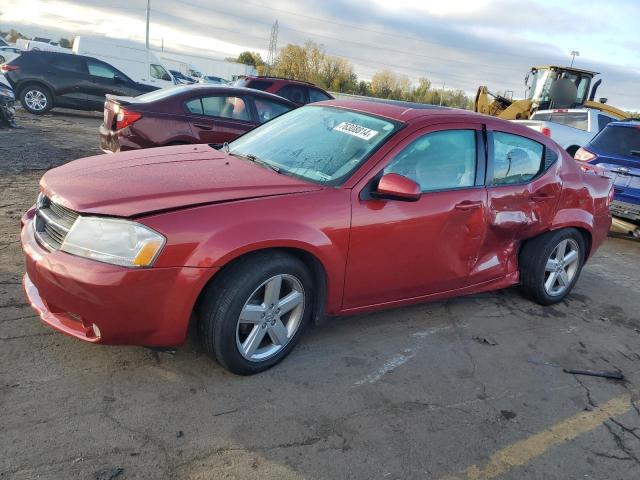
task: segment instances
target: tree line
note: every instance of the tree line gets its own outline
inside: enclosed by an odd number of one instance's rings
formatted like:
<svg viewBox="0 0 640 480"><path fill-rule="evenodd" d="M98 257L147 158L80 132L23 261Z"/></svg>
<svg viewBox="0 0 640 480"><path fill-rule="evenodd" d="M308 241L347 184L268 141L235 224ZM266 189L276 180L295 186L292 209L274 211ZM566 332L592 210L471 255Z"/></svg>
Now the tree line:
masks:
<svg viewBox="0 0 640 480"><path fill-rule="evenodd" d="M428 78L420 78L417 83L412 83L408 76L399 74L387 69L375 73L369 81L359 80L350 62L343 58L327 54L321 45L310 41L303 45L289 44L279 50L273 66L266 65L259 53L246 51L241 53L237 58L229 58L228 60L255 66L260 75L265 74L311 82L327 90L343 93L382 98L440 105L466 109L472 108L473 101L463 90L455 89L434 88Z"/></svg>

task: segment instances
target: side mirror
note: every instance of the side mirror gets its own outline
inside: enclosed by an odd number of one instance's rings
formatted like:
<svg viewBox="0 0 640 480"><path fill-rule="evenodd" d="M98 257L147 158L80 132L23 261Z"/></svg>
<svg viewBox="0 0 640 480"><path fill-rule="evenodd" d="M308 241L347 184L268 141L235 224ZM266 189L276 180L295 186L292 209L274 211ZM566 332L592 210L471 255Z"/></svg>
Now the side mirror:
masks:
<svg viewBox="0 0 640 480"><path fill-rule="evenodd" d="M604 97L600 97L599 100L599 102L605 104L608 100L608 99Z"/></svg>
<svg viewBox="0 0 640 480"><path fill-rule="evenodd" d="M377 189L373 192L374 196L382 198L386 198L404 201L416 201L420 199L421 193L420 187L417 183L410 179L401 175L393 173L384 174L379 181Z"/></svg>

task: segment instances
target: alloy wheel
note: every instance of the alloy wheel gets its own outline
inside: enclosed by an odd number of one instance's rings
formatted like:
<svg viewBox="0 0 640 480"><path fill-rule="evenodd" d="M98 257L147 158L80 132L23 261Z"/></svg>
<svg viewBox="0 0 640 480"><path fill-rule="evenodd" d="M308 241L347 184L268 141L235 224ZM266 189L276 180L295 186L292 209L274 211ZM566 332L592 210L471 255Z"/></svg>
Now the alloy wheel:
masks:
<svg viewBox="0 0 640 480"><path fill-rule="evenodd" d="M40 111L44 110L47 106L47 98L45 94L41 91L37 90L30 90L26 92L24 99L27 106L31 109L35 111Z"/></svg>
<svg viewBox="0 0 640 480"><path fill-rule="evenodd" d="M544 279L544 287L547 294L551 296L558 296L563 294L571 284L578 270L579 265L580 253L578 243L572 239L564 239L555 247L546 263Z"/></svg>
<svg viewBox="0 0 640 480"><path fill-rule="evenodd" d="M239 316L236 329L236 342L238 350L243 357L247 360L255 362L263 361L272 357L286 347L299 329L304 312L305 300L305 293L301 283L295 276L284 274L271 277L260 285L251 295L244 305Z"/></svg>

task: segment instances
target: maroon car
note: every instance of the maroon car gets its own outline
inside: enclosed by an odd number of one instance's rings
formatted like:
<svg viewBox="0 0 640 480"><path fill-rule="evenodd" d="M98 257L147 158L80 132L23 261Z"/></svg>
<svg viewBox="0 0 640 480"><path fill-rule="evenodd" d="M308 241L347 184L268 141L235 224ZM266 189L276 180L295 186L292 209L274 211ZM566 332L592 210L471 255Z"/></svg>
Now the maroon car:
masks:
<svg viewBox="0 0 640 480"><path fill-rule="evenodd" d="M151 92L137 97L125 97L108 95L104 105L104 120L100 128L100 137L101 149L107 153L153 147L193 143L219 144L230 141L259 125L297 107L294 103L272 94L247 88L239 88L224 86L186 85Z"/></svg>
<svg viewBox="0 0 640 480"><path fill-rule="evenodd" d="M237 79L233 84L235 86L246 87L272 93L287 99L299 106L310 103L328 100L333 98L329 93L313 84L308 82L277 77L261 76L244 76Z"/></svg>

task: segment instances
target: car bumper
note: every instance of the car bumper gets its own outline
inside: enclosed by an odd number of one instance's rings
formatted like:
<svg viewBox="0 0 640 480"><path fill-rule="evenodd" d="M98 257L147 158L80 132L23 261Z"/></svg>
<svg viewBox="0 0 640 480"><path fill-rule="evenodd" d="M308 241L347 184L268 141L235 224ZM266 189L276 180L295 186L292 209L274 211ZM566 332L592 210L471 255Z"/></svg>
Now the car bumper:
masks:
<svg viewBox="0 0 640 480"><path fill-rule="evenodd" d="M23 281L26 298L45 324L68 335L91 343L157 346L175 346L184 342L193 308L200 292L217 269L184 267L166 268L132 269L110 265L75 256L59 251L50 252L42 247L33 236L33 208L23 216L21 238L26 270Z"/></svg>
<svg viewBox="0 0 640 480"><path fill-rule="evenodd" d="M136 141L136 138L126 135L128 128L125 128L121 130L111 130L105 127L103 123L99 128L100 144L101 150L106 153L116 153L122 151L135 150L154 145L147 145L140 141Z"/></svg>
<svg viewBox="0 0 640 480"><path fill-rule="evenodd" d="M610 208L611 212L614 216L640 222L640 203L630 203L614 199L612 203Z"/></svg>

